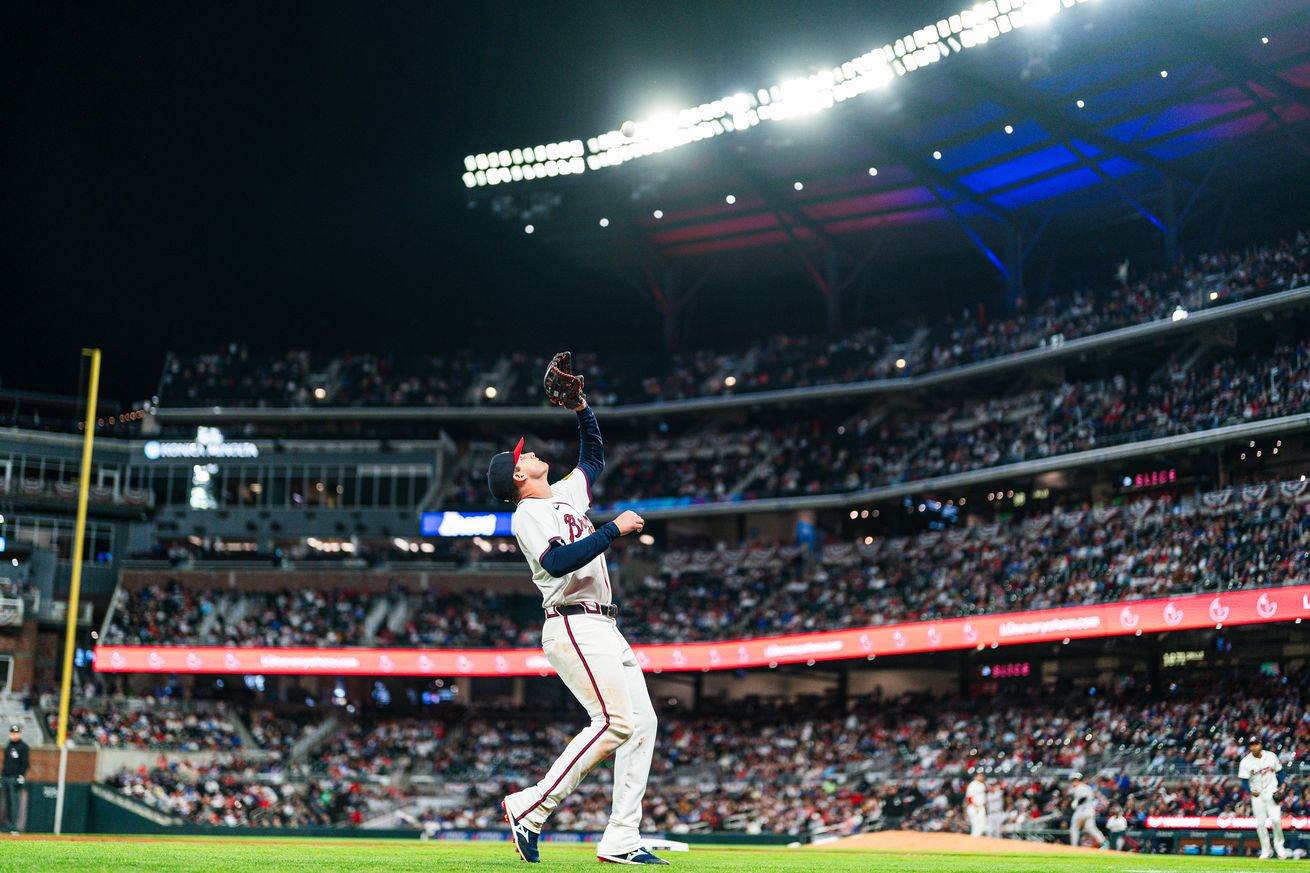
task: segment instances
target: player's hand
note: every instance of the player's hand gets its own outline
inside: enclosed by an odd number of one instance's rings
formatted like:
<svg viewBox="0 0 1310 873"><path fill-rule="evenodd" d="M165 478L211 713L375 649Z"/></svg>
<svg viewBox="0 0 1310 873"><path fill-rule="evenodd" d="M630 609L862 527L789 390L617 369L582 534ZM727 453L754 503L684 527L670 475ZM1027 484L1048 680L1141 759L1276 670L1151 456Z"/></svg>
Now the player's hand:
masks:
<svg viewBox="0 0 1310 873"><path fill-rule="evenodd" d="M19 785L25 785L25 777L21 775L16 777L16 783Z"/></svg>
<svg viewBox="0 0 1310 873"><path fill-rule="evenodd" d="M1260 792L1257 790L1252 790L1250 795L1254 798L1257 798L1261 796Z"/></svg>
<svg viewBox="0 0 1310 873"><path fill-rule="evenodd" d="M588 405L585 396L581 401L580 405L572 408L572 411L576 412L580 412L586 409Z"/></svg>
<svg viewBox="0 0 1310 873"><path fill-rule="evenodd" d="M619 530L622 537L634 532L641 532L644 526L644 519L636 513L629 510L622 513L613 520Z"/></svg>

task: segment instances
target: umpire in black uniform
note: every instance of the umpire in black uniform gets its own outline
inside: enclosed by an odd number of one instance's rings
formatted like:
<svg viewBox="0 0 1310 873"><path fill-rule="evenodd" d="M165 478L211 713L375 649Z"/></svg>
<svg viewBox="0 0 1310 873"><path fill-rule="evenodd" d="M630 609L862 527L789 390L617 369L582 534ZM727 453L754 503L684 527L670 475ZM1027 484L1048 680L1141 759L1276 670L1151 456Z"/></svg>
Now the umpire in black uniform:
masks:
<svg viewBox="0 0 1310 873"><path fill-rule="evenodd" d="M3 767L0 771L0 798L4 800L5 814L5 829L14 834L19 833L20 800L24 789L25 779L30 763L30 747L21 739L21 725L12 723L9 728L9 742L4 752Z"/></svg>

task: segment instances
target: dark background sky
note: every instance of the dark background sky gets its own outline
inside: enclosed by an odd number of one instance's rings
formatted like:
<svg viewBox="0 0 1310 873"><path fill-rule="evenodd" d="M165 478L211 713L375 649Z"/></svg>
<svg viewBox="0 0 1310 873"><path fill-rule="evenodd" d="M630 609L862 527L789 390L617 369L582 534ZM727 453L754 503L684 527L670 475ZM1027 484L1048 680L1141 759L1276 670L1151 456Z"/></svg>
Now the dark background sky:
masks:
<svg viewBox="0 0 1310 873"><path fill-rule="evenodd" d="M611 0L568 4L326 3L37 3L8 19L7 205L9 214L2 311L12 326L0 356L0 388L75 393L80 347L95 344L105 349L105 390L110 398L133 401L153 392L165 350L209 350L232 338L265 348L442 350L455 344L544 348L555 340L578 347L659 346L653 313L628 288L583 272L519 229L465 208L461 159L472 151L587 136L660 101L690 104L848 58L960 7L959 2L751 2L670 4ZM951 266L938 261L933 272L944 282ZM764 306L759 317L793 324Z"/></svg>
<svg viewBox="0 0 1310 873"><path fill-rule="evenodd" d="M588 135L660 99L688 103L777 79L783 73L850 57L931 14L922 3L880 8L868 2L671 4L610 2L512 4L386 3L38 3L10 21L7 138L10 145L5 317L24 327L0 352L0 387L73 393L80 346L104 347L106 391L124 401L150 394L166 348L208 349L231 337L272 348L294 344L331 348L439 348L451 342L527 340L542 324L514 313L535 304L566 324L568 309L613 300L647 313L627 290L605 287L514 228L464 208L461 161L471 151Z"/></svg>

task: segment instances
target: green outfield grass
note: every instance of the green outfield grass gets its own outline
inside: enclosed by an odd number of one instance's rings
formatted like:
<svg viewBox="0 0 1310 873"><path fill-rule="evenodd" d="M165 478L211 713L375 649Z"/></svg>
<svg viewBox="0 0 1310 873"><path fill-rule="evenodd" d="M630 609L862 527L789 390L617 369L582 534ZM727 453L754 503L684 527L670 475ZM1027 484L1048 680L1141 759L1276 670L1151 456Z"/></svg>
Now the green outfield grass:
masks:
<svg viewBox="0 0 1310 873"><path fill-rule="evenodd" d="M239 839L159 838L89 841L12 838L0 840L0 873L58 873L64 871L119 873L271 873L275 871L313 871L317 873L429 873L438 869L469 873L528 870L509 845L400 841L330 840L265 838ZM694 848L688 853L665 853L675 866L669 869L705 873L736 873L742 871L833 873L888 871L895 873L963 873L968 870L989 873L1162 873L1197 870L1245 873L1294 864L1251 860L1110 854L1036 855L907 854L824 849ZM539 871L599 871L599 867L592 847L545 845Z"/></svg>

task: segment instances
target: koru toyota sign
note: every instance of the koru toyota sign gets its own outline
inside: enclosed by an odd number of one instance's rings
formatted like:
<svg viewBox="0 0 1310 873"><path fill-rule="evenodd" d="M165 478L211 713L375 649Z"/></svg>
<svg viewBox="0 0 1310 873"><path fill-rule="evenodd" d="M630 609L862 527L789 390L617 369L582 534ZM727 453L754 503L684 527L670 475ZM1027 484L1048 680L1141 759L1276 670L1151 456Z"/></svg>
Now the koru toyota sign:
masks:
<svg viewBox="0 0 1310 873"><path fill-rule="evenodd" d="M836 631L701 643L647 645L633 647L643 669L648 672L718 670L974 648L1274 622L1310 618L1310 584L1212 594L1192 595L935 621L910 622ZM94 665L96 672L147 673L378 675L453 675L480 676L547 675L553 671L540 649L417 649L98 646Z"/></svg>

